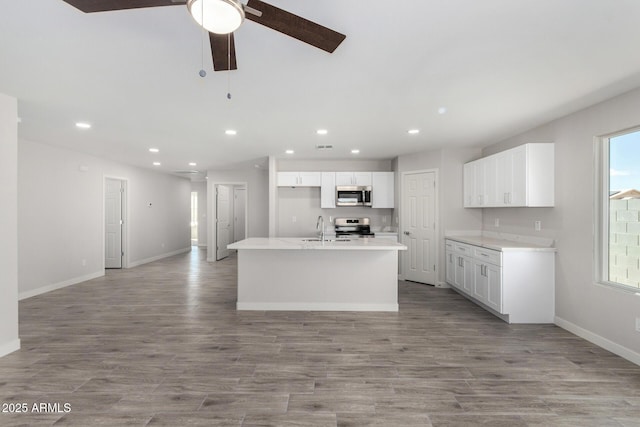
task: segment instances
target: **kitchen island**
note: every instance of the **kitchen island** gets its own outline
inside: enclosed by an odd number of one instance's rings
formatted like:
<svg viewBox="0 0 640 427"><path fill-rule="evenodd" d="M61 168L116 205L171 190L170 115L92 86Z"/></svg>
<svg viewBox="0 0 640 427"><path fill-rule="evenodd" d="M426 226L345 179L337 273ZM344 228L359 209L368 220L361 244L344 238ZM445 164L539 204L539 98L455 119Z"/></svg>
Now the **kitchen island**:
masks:
<svg viewBox="0 0 640 427"><path fill-rule="evenodd" d="M367 238L318 240L301 238L249 238L227 246L238 251L238 275L237 310L291 310L324 311L398 311L398 250L406 250L406 246L386 239Z"/></svg>

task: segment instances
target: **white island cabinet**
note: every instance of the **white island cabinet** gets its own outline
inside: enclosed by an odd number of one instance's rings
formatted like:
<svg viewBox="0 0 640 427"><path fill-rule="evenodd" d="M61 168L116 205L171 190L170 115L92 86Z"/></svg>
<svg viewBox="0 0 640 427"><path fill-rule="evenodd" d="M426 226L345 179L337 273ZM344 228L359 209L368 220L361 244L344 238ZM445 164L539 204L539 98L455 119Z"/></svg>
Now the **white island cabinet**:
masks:
<svg viewBox="0 0 640 427"><path fill-rule="evenodd" d="M446 270L446 281L460 293L479 304L509 323L553 323L555 312L555 248L519 242L482 237L464 237L448 237L445 242Z"/></svg>
<svg viewBox="0 0 640 427"><path fill-rule="evenodd" d="M406 250L406 246L386 239L364 238L345 240L333 239L323 242L300 238L251 238L231 244L228 248L238 250L237 310L372 311L398 311L398 250Z"/></svg>

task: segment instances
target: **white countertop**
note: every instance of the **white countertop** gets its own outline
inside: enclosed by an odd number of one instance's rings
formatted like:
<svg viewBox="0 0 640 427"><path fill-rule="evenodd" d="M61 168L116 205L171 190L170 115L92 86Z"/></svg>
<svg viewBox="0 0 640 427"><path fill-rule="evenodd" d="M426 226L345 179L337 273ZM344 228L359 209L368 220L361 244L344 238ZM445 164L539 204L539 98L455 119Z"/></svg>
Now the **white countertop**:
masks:
<svg viewBox="0 0 640 427"><path fill-rule="evenodd" d="M306 238L302 237L298 238L293 237L289 238L251 238L236 242L227 246L228 249L245 250L245 249L260 250L394 250L398 251L408 249L405 245L394 242L388 239L362 238L354 238L347 241L339 239L338 240L321 242L319 241L304 241L308 239L316 239L313 237Z"/></svg>
<svg viewBox="0 0 640 427"><path fill-rule="evenodd" d="M552 247L539 245L528 242L502 239L484 236L454 236L445 236L446 240L447 239L495 250L504 252L505 251L535 251L556 252L556 248Z"/></svg>

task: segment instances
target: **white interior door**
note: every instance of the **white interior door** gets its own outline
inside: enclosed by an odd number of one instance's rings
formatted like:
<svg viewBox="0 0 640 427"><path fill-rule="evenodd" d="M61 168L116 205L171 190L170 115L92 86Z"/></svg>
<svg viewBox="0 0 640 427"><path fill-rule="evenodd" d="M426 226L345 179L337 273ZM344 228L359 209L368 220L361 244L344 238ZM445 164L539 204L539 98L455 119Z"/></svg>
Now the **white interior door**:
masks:
<svg viewBox="0 0 640 427"><path fill-rule="evenodd" d="M245 220L246 222L246 188L234 188L234 207L233 211L234 217L234 242L240 241L245 239L246 237Z"/></svg>
<svg viewBox="0 0 640 427"><path fill-rule="evenodd" d="M435 285L437 281L436 272L436 222L435 217L436 207L435 188L436 190L435 172L421 172L419 173L411 173L404 175L403 190L403 207L402 211L403 225L402 242L409 248L404 255L404 275L406 280Z"/></svg>
<svg viewBox="0 0 640 427"><path fill-rule="evenodd" d="M216 188L216 260L220 260L230 255L227 246L230 242L231 214L230 216L231 202L230 195L231 191L230 187L225 185L217 185Z"/></svg>
<svg viewBox="0 0 640 427"><path fill-rule="evenodd" d="M122 232L123 218L122 213L123 181L116 179L105 178L105 268L122 268Z"/></svg>

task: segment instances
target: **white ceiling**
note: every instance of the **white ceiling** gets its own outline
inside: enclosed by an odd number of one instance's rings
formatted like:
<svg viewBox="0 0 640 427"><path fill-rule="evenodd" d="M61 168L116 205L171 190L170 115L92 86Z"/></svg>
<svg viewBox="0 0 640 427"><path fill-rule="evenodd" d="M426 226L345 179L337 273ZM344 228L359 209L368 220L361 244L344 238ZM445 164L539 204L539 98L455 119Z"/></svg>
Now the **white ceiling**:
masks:
<svg viewBox="0 0 640 427"><path fill-rule="evenodd" d="M203 34L183 6L84 14L60 0L0 1L0 91L19 98L20 137L56 145L147 168L158 159L163 171L194 169L187 164L193 161L199 170L227 168L273 155L284 157L284 149L295 149L295 158L349 158L352 147L362 150L358 158L379 159L446 146L486 145L631 89L640 86L640 56L637 49L640 38L640 0L412 0L397 2L374 0L270 0L272 4L348 35L332 55L247 20L235 34L238 71L213 73L207 38L204 45L205 78L201 78ZM74 127L75 121L90 121L94 128L82 131ZM331 153L317 153L315 144L333 144ZM237 129L237 136L225 136L225 129ZM314 132L321 127L330 131L322 137ZM407 135L410 128L420 128L420 135ZM159 154L148 153L149 146L161 149ZM438 107L447 107L447 114L438 114ZM229 87L233 99L225 98Z"/></svg>

